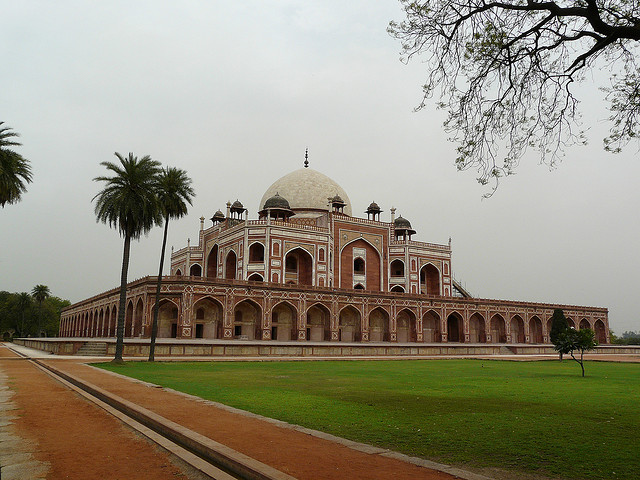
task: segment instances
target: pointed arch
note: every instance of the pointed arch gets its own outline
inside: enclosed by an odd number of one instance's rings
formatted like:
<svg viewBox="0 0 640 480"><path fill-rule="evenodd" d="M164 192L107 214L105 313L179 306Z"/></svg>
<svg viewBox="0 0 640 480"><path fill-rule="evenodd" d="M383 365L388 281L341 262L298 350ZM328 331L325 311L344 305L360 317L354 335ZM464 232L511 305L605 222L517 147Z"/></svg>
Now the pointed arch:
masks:
<svg viewBox="0 0 640 480"><path fill-rule="evenodd" d="M606 344L607 342L606 329L603 321L599 319L595 322L594 326L594 330L596 335L596 341L600 344Z"/></svg>
<svg viewBox="0 0 640 480"><path fill-rule="evenodd" d="M350 289L359 283L363 284L366 290L375 291L383 291L383 286L382 257L376 246L366 239L361 237L350 241L341 247L339 258L339 264L338 287ZM360 267L355 271L356 263L359 258L362 263L358 262L364 269Z"/></svg>
<svg viewBox="0 0 640 480"><path fill-rule="evenodd" d="M405 266L404 261L398 259L394 259L389 266L389 273L390 277L405 277Z"/></svg>
<svg viewBox="0 0 640 480"><path fill-rule="evenodd" d="M457 342L464 343L464 328L463 319L462 315L455 311L450 313L447 317L447 332L448 336L447 338L448 342L456 343Z"/></svg>
<svg viewBox="0 0 640 480"><path fill-rule="evenodd" d="M404 293L405 291L404 287L400 285L394 285L390 290L391 292Z"/></svg>
<svg viewBox="0 0 640 480"><path fill-rule="evenodd" d="M161 299L159 303L158 318L158 325L157 338L174 338L177 336L178 318L178 306L172 299Z"/></svg>
<svg viewBox="0 0 640 480"><path fill-rule="evenodd" d="M469 321L469 343L486 343L486 336L485 319L479 312L475 312L470 316Z"/></svg>
<svg viewBox="0 0 640 480"><path fill-rule="evenodd" d="M440 330L440 317L438 313L434 310L430 310L423 314L422 322L423 326L423 341L427 343L441 342L442 338Z"/></svg>
<svg viewBox="0 0 640 480"><path fill-rule="evenodd" d="M306 315L306 320L308 333L307 338L311 341L329 341L331 338L330 322L331 314L330 310L320 302L312 304L307 310Z"/></svg>
<svg viewBox="0 0 640 480"><path fill-rule="evenodd" d="M492 341L494 343L506 343L506 323L503 317L499 314L494 314L490 322L490 329Z"/></svg>
<svg viewBox="0 0 640 480"><path fill-rule="evenodd" d="M397 313L396 320L397 341L402 343L413 342L417 342L417 316L410 308L404 308Z"/></svg>
<svg viewBox="0 0 640 480"><path fill-rule="evenodd" d="M228 253L225 262L225 279L235 279L237 272L237 256L234 250L232 248Z"/></svg>
<svg viewBox="0 0 640 480"><path fill-rule="evenodd" d="M233 310L233 336L236 338L245 338L248 340L262 339L262 307L257 303L250 299L245 299L236 303Z"/></svg>
<svg viewBox="0 0 640 480"><path fill-rule="evenodd" d="M300 247L295 247L287 252L285 255L285 283L292 283L300 285L306 285L311 286L313 283L313 256L307 251Z"/></svg>
<svg viewBox="0 0 640 480"><path fill-rule="evenodd" d="M361 312L354 307L349 305L341 309L339 313L339 340L345 342L356 342L361 340Z"/></svg>
<svg viewBox="0 0 640 480"><path fill-rule="evenodd" d="M125 324L124 337L132 337L133 325L134 309L133 300L128 300L125 315Z"/></svg>
<svg viewBox="0 0 640 480"><path fill-rule="evenodd" d="M510 324L511 343L525 343L524 320L518 315L514 315L511 319Z"/></svg>
<svg viewBox="0 0 640 480"><path fill-rule="evenodd" d="M295 340L297 339L297 322L298 314L296 306L285 300L278 302L272 309L271 328L271 336L272 340L286 341Z"/></svg>
<svg viewBox="0 0 640 480"><path fill-rule="evenodd" d="M214 244L207 256L206 267L206 274L207 278L217 278L218 272L218 256L219 248L217 244Z"/></svg>
<svg viewBox="0 0 640 480"><path fill-rule="evenodd" d="M133 337L140 337L142 334L143 315L144 311L144 306L142 298L138 298L135 308L134 316L133 333Z"/></svg>
<svg viewBox="0 0 640 480"><path fill-rule="evenodd" d="M261 274L257 273L253 273L253 274L249 276L247 280L253 282L263 282L264 280L263 276Z"/></svg>
<svg viewBox="0 0 640 480"><path fill-rule="evenodd" d="M224 309L223 304L216 298L209 296L205 296L194 303L192 310L194 317L191 322L193 326L192 335L196 338L211 339L222 338L223 313Z"/></svg>
<svg viewBox="0 0 640 480"><path fill-rule="evenodd" d="M265 247L263 243L257 241L249 245L249 263L264 263L265 257Z"/></svg>
<svg viewBox="0 0 640 480"><path fill-rule="evenodd" d="M390 327L389 329L390 321L389 314L383 307L375 307L369 314L368 320L369 332L369 340L375 342L390 341Z"/></svg>
<svg viewBox="0 0 640 480"><path fill-rule="evenodd" d="M182 276L182 272L180 268L179 267L176 271L175 275L178 276Z"/></svg>
<svg viewBox="0 0 640 480"><path fill-rule="evenodd" d="M420 268L420 291L422 294L433 295L441 295L441 280L440 282L441 275L439 270L433 263L429 262Z"/></svg>
<svg viewBox="0 0 640 480"><path fill-rule="evenodd" d="M190 276L197 277L201 277L202 275L202 268L200 264L196 263L194 263L190 268Z"/></svg>
<svg viewBox="0 0 640 480"><path fill-rule="evenodd" d="M539 317L535 315L530 318L529 323L529 333L530 343L543 343L542 323Z"/></svg>
<svg viewBox="0 0 640 480"><path fill-rule="evenodd" d="M582 318L579 325L579 330L587 329L591 328L591 325L589 321L585 318Z"/></svg>

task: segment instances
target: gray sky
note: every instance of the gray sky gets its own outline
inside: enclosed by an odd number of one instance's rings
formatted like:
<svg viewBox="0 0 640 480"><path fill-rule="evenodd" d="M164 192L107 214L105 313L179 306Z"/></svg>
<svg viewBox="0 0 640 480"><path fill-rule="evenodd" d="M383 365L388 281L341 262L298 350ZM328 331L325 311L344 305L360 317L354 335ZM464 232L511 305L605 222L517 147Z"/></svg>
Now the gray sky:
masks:
<svg viewBox="0 0 640 480"><path fill-rule="evenodd" d="M95 221L91 200L101 187L91 179L105 173L99 162L116 160L112 152L149 155L167 165L184 168L193 179L197 197L188 217L170 224L168 244L180 249L197 236L200 215L208 218L228 200L241 200L255 219L262 193L278 178L302 166L305 146L309 148L311 166L339 182L350 196L356 215L374 200L383 208L387 222L391 205L412 222L418 240L443 244L453 238L453 273L477 297L608 307L613 331L640 330L640 316L635 308L640 267L638 214L640 166L637 145L616 156L603 152L601 140L607 133L607 110L594 80L582 87L584 126L589 128L589 147L569 149L561 166L552 172L531 152L491 199L481 200L487 189L475 183L476 172L456 172L454 148L441 128L443 114L432 107L415 114L424 74L419 58L407 66L399 61L399 44L385 33L388 21L403 18L396 1L179 1L50 2L25 0L5 3L0 20L3 72L0 76L0 120L22 135L19 151L32 162L34 181L21 203L0 209L0 290L29 291L36 284L48 284L53 294L75 302L118 285L123 242L115 231ZM162 235L160 227L132 247L129 279L156 274Z"/></svg>

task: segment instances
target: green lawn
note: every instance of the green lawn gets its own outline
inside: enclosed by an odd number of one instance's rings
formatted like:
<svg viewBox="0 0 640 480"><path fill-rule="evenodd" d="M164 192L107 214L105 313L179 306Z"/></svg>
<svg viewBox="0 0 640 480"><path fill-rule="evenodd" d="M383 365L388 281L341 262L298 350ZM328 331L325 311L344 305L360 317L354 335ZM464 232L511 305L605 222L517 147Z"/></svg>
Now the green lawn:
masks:
<svg viewBox="0 0 640 480"><path fill-rule="evenodd" d="M372 361L209 363L162 363L130 362L123 366L98 365L103 368L253 412L359 441L450 464L500 467L508 470L534 472L554 477L576 479L640 479L640 364L586 362L586 378L581 378L579 365L571 361L517 362L466 360L405 360L399 361Z"/></svg>

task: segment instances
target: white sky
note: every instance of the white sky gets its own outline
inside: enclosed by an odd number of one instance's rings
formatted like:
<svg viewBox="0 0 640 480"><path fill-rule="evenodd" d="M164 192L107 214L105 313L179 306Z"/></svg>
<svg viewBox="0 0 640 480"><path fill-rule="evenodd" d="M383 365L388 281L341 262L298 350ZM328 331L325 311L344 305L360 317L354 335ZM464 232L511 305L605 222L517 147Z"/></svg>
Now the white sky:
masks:
<svg viewBox="0 0 640 480"><path fill-rule="evenodd" d="M607 307L613 331L640 330L640 316L637 310L640 223L638 219L640 166L637 145L616 156L603 152L601 140L607 134L607 112L596 83L585 85L583 99L590 146L569 150L563 163L551 173L532 152L490 200L480 199L486 189L475 182L475 172L458 173L453 165L455 145L448 142L441 126L444 115L432 106L416 114L411 111L420 100L424 71L419 59L406 66L399 61L400 45L385 32L388 21L403 18L396 1L153 1L22 1L3 4L0 32L3 71L0 77L0 120L22 135L19 152L31 161L35 178L22 202L0 209L0 290L29 291L36 284L48 284L53 294L75 302L118 285L123 241L115 231L95 221L91 199L102 187L91 179L105 173L99 162L116 160L112 152L149 155L167 165L184 168L193 179L197 197L188 217L170 225L168 244L180 248L197 238L200 216L210 217L229 200L240 199L255 219L262 193L279 177L302 166L305 147L309 147L311 166L339 182L350 196L356 215L374 200L383 208L387 222L391 205L412 222L418 240L443 244L453 238L453 272L474 296ZM133 245L129 279L156 274L161 242L160 227Z"/></svg>

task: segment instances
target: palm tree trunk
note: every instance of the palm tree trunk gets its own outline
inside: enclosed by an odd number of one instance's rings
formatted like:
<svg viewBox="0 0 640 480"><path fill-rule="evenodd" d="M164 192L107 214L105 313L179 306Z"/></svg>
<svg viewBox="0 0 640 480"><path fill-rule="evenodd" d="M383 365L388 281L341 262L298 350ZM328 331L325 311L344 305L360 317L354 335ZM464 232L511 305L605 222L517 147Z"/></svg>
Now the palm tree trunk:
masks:
<svg viewBox="0 0 640 480"><path fill-rule="evenodd" d="M130 252L130 236L126 234L125 235L123 257L121 275L120 296L117 322L116 337L117 335L115 356L113 362L116 363L123 363L123 343L125 324L125 320L127 280L127 276Z"/></svg>
<svg viewBox="0 0 640 480"><path fill-rule="evenodd" d="M150 348L148 361L153 362L154 360L156 336L157 338L158 322L159 306L161 291L162 275L165 252L169 220L168 216L165 220L165 224L162 247L156 289L156 294L151 332Z"/></svg>

